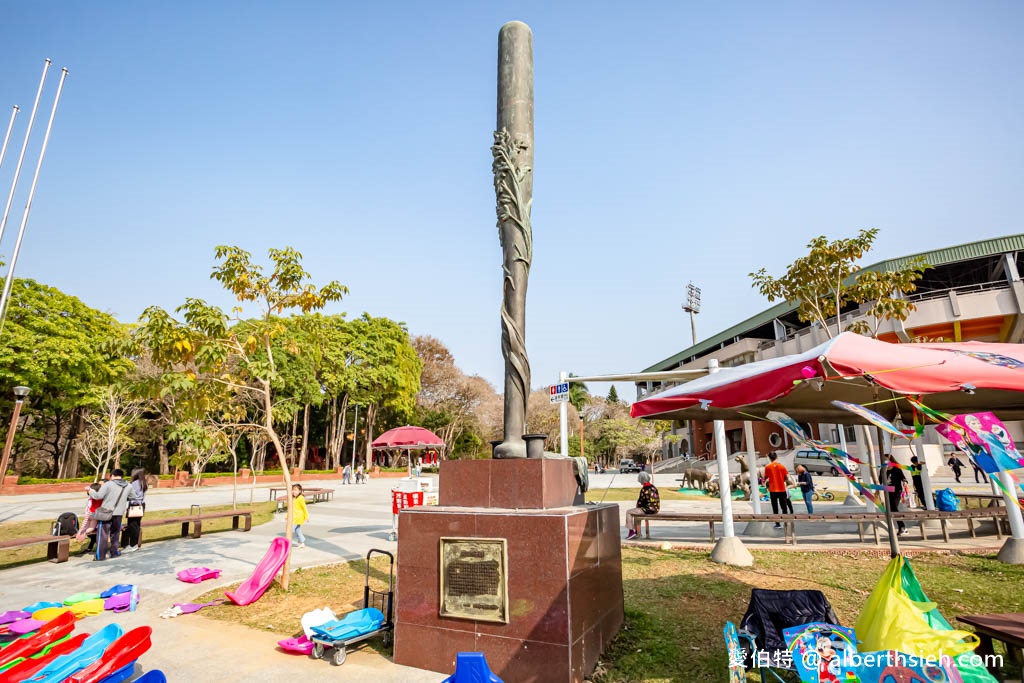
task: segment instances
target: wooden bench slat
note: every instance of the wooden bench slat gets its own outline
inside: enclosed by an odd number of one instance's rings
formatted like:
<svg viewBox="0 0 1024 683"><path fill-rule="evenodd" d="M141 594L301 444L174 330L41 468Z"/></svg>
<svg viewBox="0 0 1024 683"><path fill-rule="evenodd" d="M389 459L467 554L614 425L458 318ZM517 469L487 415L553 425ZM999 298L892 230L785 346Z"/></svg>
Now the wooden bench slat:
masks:
<svg viewBox="0 0 1024 683"><path fill-rule="evenodd" d="M24 547L41 544L47 544L47 559L52 562L57 563L67 562L70 554L70 541L72 537L67 535L57 536L43 536L13 539L9 539L4 541L0 541L0 548L11 548Z"/></svg>

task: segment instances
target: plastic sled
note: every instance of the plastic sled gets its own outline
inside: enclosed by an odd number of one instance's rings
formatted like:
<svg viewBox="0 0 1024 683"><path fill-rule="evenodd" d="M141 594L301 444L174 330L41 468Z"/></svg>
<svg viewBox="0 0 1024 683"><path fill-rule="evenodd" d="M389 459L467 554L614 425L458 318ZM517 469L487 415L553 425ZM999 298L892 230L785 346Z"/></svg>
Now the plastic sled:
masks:
<svg viewBox="0 0 1024 683"><path fill-rule="evenodd" d="M490 669L482 652L459 652L457 656L456 669L455 673L445 679L442 683L503 683L502 679L498 678Z"/></svg>
<svg viewBox="0 0 1024 683"><path fill-rule="evenodd" d="M127 664L126 666L100 681L100 683L120 683L129 679L133 676L136 662L134 661ZM72 678L67 680L72 682L76 678Z"/></svg>
<svg viewBox="0 0 1024 683"><path fill-rule="evenodd" d="M62 607L64 603L56 602L40 601L22 608L22 611L33 613L42 609L53 607Z"/></svg>
<svg viewBox="0 0 1024 683"><path fill-rule="evenodd" d="M136 683L167 683L167 679L161 670L152 670L147 672L133 682Z"/></svg>
<svg viewBox="0 0 1024 683"><path fill-rule="evenodd" d="M112 595L105 600L103 604L103 609L112 611L118 613L127 611L134 612L138 603L138 592L136 586L131 586L130 592L119 593Z"/></svg>
<svg viewBox="0 0 1024 683"><path fill-rule="evenodd" d="M68 612L42 625L34 635L15 641L0 651L0 667L13 662L17 659L34 655L47 646L68 635L73 631L75 619L73 615Z"/></svg>
<svg viewBox="0 0 1024 683"><path fill-rule="evenodd" d="M136 589L135 585L131 584L118 584L101 593L99 597L106 599L118 594L130 592Z"/></svg>
<svg viewBox="0 0 1024 683"><path fill-rule="evenodd" d="M63 603L66 606L71 606L83 602L94 600L103 597L101 594L95 593L89 593L84 592L80 593L77 593L65 599Z"/></svg>
<svg viewBox="0 0 1024 683"><path fill-rule="evenodd" d="M310 639L314 644L312 656L317 659L324 658L328 651L331 651L330 661L336 666L344 663L347 656L347 647L366 640L379 634L383 636L385 644L389 642L393 628L394 576L394 556L389 552L372 548L366 555L366 566L363 608L347 615L343 618L318 626L312 627L313 635ZM390 561L390 570L387 592L370 589L369 575L371 566L371 559L374 554L386 555Z"/></svg>
<svg viewBox="0 0 1024 683"><path fill-rule="evenodd" d="M69 678L67 683L98 683L109 679L122 680L131 676L134 671L134 662L141 656L150 649L152 629L148 626L142 626L129 631L108 646L99 660ZM116 678L123 673L127 674L122 678Z"/></svg>
<svg viewBox="0 0 1024 683"><path fill-rule="evenodd" d="M70 608L61 606L63 607L49 607L38 610L32 614L32 618L38 621L46 622L54 619L64 613L73 613Z"/></svg>
<svg viewBox="0 0 1024 683"><path fill-rule="evenodd" d="M305 655L311 654L315 645L307 636L303 635L297 638L288 638L277 642L278 646L283 650L287 652Z"/></svg>
<svg viewBox="0 0 1024 683"><path fill-rule="evenodd" d="M80 602L73 605L68 609L78 618L93 616L100 614L104 611L104 607L105 601L101 598Z"/></svg>
<svg viewBox="0 0 1024 683"><path fill-rule="evenodd" d="M32 657L24 659L18 663L0 673L0 683L17 683L29 678L38 671L60 656L74 651L85 641L89 634L81 634L58 642L43 649L43 651Z"/></svg>
<svg viewBox="0 0 1024 683"><path fill-rule="evenodd" d="M282 569L290 551L288 540L280 537L272 540L270 547L265 555L257 566L252 576L244 582L234 591L225 592L226 597L236 605L245 606L259 599L271 584L278 573Z"/></svg>
<svg viewBox="0 0 1024 683"><path fill-rule="evenodd" d="M59 657L49 664L28 680L32 683L59 683L92 664L101 659L106 649L124 633L121 627L116 624L109 624L98 632L88 637L78 649L73 652Z"/></svg>
<svg viewBox="0 0 1024 683"><path fill-rule="evenodd" d="M220 577L222 570L203 567L192 567L178 572L177 575L178 580L185 582L196 584L209 579L215 579Z"/></svg>
<svg viewBox="0 0 1024 683"><path fill-rule="evenodd" d="M326 623L322 625L312 627L313 632L317 638L332 642L349 640L358 636L364 635L379 629L384 620L384 615L380 610L371 607L351 612L341 619Z"/></svg>
<svg viewBox="0 0 1024 683"><path fill-rule="evenodd" d="M31 613L29 612L18 610L8 611L0 614L0 625L8 624L31 617Z"/></svg>
<svg viewBox="0 0 1024 683"><path fill-rule="evenodd" d="M8 633L19 636L34 632L43 626L45 622L35 619L30 617L10 624L8 628Z"/></svg>

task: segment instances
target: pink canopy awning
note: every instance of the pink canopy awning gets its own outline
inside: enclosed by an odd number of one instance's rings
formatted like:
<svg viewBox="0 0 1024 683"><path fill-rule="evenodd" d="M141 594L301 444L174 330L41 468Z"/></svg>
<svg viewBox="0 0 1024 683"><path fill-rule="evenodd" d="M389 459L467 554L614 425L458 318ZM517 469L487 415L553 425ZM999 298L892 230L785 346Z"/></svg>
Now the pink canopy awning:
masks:
<svg viewBox="0 0 1024 683"><path fill-rule="evenodd" d="M426 428L414 426L404 426L389 430L377 437L370 446L374 449L382 449L393 448L407 450L418 450L434 448L442 448L446 445L442 439Z"/></svg>
<svg viewBox="0 0 1024 683"><path fill-rule="evenodd" d="M859 421L855 415L831 405L832 400L871 405L873 410L891 417L899 410L909 415L910 411L905 401L891 400L906 395L924 395L923 401L932 408L949 412L973 412L990 409L1004 419L1024 419L1024 345L973 342L892 344L846 332L806 352L723 369L718 372L668 389L632 404L632 416L665 419L743 419L743 414L761 416L772 410L783 411L797 419L847 423Z"/></svg>

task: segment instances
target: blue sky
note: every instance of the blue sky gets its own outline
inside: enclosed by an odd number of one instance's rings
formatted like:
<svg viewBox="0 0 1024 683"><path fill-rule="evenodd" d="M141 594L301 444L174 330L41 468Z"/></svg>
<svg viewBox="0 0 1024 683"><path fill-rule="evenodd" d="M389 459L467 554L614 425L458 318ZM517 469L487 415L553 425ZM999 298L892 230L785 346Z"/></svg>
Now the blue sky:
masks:
<svg viewBox="0 0 1024 683"><path fill-rule="evenodd" d="M502 22L519 18L534 28L536 77L535 258L529 293L527 333L535 387L552 382L561 367L582 374L638 370L689 345L689 325L679 307L688 279L704 289L698 334L709 335L765 308L746 274L763 266L779 274L814 235L845 236L872 225L882 232L870 261L1020 231L1024 170L1023 4L1015 2L659 3L313 3L225 2L44 4L1 0L0 118L5 126L12 103L24 109L0 175L0 202L6 194L44 58L54 59L31 150L39 146L61 65L70 68L18 269L130 322L151 303L173 308L187 296L202 296L228 307L232 303L208 277L216 244L236 244L262 255L269 246L296 246L316 280L339 279L352 294L333 310L389 316L448 343L462 368L499 384L502 371L499 337L500 265L488 152L494 125L496 37ZM10 254L36 155L31 152L0 253Z"/></svg>

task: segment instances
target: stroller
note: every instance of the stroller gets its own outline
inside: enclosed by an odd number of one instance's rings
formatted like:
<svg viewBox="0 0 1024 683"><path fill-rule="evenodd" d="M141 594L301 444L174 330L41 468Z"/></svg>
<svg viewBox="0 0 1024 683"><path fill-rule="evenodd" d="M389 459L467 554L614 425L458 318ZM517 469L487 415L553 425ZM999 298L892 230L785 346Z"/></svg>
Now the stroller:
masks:
<svg viewBox="0 0 1024 683"><path fill-rule="evenodd" d="M753 589L747 611L740 623L739 631L740 647L743 654L744 669L758 669L762 682L796 680L797 671L783 633L785 629L814 622L821 622L838 625L837 616L823 593L815 590L791 590L781 591L762 589ZM792 672L784 679L778 671Z"/></svg>
<svg viewBox="0 0 1024 683"><path fill-rule="evenodd" d="M347 647L382 634L385 646L390 644L394 627L393 616L394 586L394 556L390 552L372 548L367 554L363 609L350 613L341 619L313 627L312 647L312 658L321 659L331 651L331 663L337 666L343 665L347 657ZM370 577L371 557L375 554L386 555L390 561L389 578L387 591L377 591L370 588Z"/></svg>

